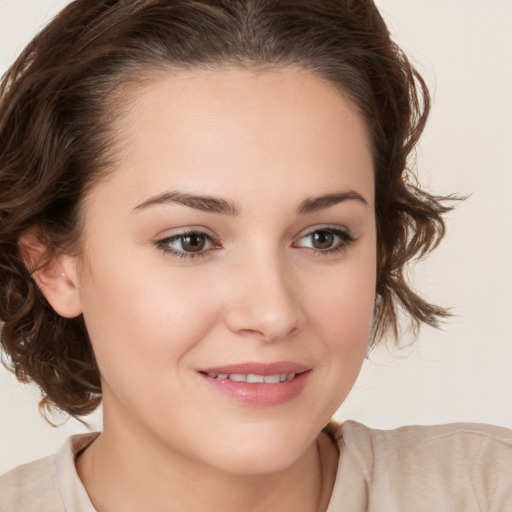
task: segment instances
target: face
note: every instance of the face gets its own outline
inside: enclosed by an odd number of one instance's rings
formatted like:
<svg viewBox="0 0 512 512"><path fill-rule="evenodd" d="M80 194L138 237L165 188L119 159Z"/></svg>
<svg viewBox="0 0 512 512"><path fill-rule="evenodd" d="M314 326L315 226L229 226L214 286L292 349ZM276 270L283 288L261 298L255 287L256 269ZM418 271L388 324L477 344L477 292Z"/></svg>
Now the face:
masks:
<svg viewBox="0 0 512 512"><path fill-rule="evenodd" d="M375 232L373 164L365 126L353 105L332 87L308 72L292 69L261 72L234 70L176 72L144 86L135 94L127 115L117 123L119 164L110 177L93 189L85 202L82 262L76 273L80 303L103 380L105 435L131 436L166 453L227 471L246 473L281 470L292 464L312 443L351 389L364 358L375 298L376 237Z"/></svg>

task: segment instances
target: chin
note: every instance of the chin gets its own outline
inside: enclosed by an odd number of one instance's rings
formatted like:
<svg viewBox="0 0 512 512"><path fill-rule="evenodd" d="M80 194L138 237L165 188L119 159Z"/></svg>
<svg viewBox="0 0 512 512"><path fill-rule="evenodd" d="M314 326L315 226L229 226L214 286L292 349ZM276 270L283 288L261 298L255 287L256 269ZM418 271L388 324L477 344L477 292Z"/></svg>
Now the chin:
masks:
<svg viewBox="0 0 512 512"><path fill-rule="evenodd" d="M305 456L308 450L315 446L316 435L311 436L305 433L299 433L288 426L286 429L279 428L275 429L262 427L241 429L242 431L226 433L224 438L225 442L216 442L214 446L210 444L207 451L209 456L206 462L225 472L234 474L247 475L276 473L287 469L297 462L301 457Z"/></svg>

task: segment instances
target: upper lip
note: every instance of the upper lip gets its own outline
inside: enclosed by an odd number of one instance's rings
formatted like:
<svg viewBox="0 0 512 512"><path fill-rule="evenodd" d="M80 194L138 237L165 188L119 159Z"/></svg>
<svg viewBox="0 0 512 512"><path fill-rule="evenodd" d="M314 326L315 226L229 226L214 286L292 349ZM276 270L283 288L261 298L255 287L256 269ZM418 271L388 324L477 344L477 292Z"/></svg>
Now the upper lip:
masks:
<svg viewBox="0 0 512 512"><path fill-rule="evenodd" d="M212 367L201 369L200 371L205 373L222 374L249 374L266 376L287 373L293 373L297 374L302 373L311 369L310 366L288 361L281 361L277 362L266 363L262 362L248 362Z"/></svg>

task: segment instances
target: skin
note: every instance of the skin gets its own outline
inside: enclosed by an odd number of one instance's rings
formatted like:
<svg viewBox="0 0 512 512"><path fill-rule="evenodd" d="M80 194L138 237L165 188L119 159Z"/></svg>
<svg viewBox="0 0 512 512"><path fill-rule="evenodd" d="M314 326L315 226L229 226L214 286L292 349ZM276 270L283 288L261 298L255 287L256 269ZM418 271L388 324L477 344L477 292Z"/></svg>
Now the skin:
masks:
<svg viewBox="0 0 512 512"><path fill-rule="evenodd" d="M221 511L325 511L335 478L338 454L333 443L321 431L348 394L363 363L374 304L376 269L373 163L365 124L353 106L340 92L310 72L289 68L261 72L232 69L182 71L159 77L133 94L128 114L117 122L119 164L112 174L92 190L84 205L83 253L78 257L61 255L38 274L39 283L53 307L65 317L83 313L101 373L104 399L104 432L77 460L78 473L98 511L124 510ZM304 364L312 368L302 393L284 404L259 407L240 403L209 388L198 369L250 361L269 362L285 360ZM207 212L174 202L146 202L170 191L213 196L229 201L240 211L238 215ZM180 238L166 244L158 242L191 229L214 239L195 259L180 258L174 251L184 252ZM334 193L357 193L361 199L350 198L301 215L296 210L305 200ZM348 243L335 234L330 251L315 246L311 232L325 237L326 227L346 231L354 240Z"/></svg>

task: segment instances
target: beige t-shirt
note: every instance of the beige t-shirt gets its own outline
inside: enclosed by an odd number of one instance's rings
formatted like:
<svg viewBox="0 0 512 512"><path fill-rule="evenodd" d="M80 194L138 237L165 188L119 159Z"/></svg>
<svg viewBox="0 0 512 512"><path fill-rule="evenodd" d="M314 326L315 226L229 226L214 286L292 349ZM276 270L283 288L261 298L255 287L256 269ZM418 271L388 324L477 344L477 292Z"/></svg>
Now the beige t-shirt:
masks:
<svg viewBox="0 0 512 512"><path fill-rule="evenodd" d="M434 426L411 426L389 431L372 429L351 420L340 425L330 424L327 430L338 444L340 455L335 484L327 512L512 512L512 431L505 428L474 424L457 424ZM74 456L91 443L98 434L83 434L70 437L60 451L55 455L18 467L0 478L0 512L95 512L75 469Z"/></svg>

